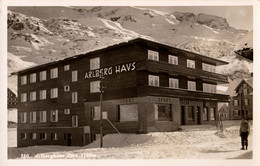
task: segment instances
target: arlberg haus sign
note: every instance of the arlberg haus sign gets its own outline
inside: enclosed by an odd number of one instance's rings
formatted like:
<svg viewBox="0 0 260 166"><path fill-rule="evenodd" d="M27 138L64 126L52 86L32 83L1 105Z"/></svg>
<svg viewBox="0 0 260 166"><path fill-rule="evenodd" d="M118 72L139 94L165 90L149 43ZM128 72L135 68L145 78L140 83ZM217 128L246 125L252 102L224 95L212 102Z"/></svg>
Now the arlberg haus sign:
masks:
<svg viewBox="0 0 260 166"><path fill-rule="evenodd" d="M112 75L114 73L116 74L126 72L132 71L136 69L136 62L133 62L129 63L120 65L103 68L89 71L88 70L85 74L85 79L95 78L99 78L101 76Z"/></svg>

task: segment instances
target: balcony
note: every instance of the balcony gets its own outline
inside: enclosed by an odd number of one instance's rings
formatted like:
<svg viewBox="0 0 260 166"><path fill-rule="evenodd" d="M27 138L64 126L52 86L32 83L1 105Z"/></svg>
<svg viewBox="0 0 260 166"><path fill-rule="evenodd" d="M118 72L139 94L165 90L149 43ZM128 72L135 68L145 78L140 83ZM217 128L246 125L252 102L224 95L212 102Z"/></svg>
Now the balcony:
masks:
<svg viewBox="0 0 260 166"><path fill-rule="evenodd" d="M162 72L169 73L169 75L181 75L193 77L203 79L201 80L213 81L219 83L228 83L228 79L227 76L221 74L205 71L204 71L200 69L194 69L188 68L185 66L169 64L169 63L157 61L147 60L143 61L139 61L137 64L137 71L146 70L150 71L151 72L155 72L157 73Z"/></svg>

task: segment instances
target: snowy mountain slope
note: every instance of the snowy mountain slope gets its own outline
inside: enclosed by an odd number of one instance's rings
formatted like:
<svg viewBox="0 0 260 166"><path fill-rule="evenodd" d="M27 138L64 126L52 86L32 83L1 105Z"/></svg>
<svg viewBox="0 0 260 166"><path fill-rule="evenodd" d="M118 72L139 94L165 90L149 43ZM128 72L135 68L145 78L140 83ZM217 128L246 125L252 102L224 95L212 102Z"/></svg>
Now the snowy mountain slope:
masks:
<svg viewBox="0 0 260 166"><path fill-rule="evenodd" d="M201 14L196 15L191 13L167 13L150 9L137 7L42 7L27 7L23 8L11 7L8 12L8 51L14 55L18 56L22 55L21 59L39 64L50 62L78 54L101 48L134 38L139 37L147 38L153 40L179 48L184 49L204 55L216 58L222 58L230 63L227 68L221 67L218 72L231 75L234 73L247 73L252 71L252 65L242 61L239 65L233 62L236 58L234 53L236 42L244 37L248 31L240 30L230 27L225 19L218 17L209 15Z"/></svg>

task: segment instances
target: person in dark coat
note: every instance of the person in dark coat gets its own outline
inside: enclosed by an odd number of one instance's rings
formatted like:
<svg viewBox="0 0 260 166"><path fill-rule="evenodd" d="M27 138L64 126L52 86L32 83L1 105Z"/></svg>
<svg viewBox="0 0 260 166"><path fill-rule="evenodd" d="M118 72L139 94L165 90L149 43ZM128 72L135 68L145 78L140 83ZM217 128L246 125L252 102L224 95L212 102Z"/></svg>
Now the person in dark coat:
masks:
<svg viewBox="0 0 260 166"><path fill-rule="evenodd" d="M241 143L242 147L241 150L245 150L246 149L247 151L248 145L248 136L250 132L250 126L248 122L246 121L244 117L242 117L240 126L240 130L238 131L240 131Z"/></svg>

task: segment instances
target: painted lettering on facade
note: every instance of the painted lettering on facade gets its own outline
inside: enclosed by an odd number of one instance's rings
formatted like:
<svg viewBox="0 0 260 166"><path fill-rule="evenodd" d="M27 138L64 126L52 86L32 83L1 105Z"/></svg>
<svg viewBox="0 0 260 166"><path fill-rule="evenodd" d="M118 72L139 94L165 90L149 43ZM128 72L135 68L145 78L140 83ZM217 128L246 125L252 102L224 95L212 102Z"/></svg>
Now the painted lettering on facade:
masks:
<svg viewBox="0 0 260 166"><path fill-rule="evenodd" d="M85 79L95 78L99 78L100 76L104 76L111 75L115 73L116 74L126 72L134 71L136 68L136 62L132 62L130 63L124 64L111 67L108 67L94 70L88 71L85 73Z"/></svg>

